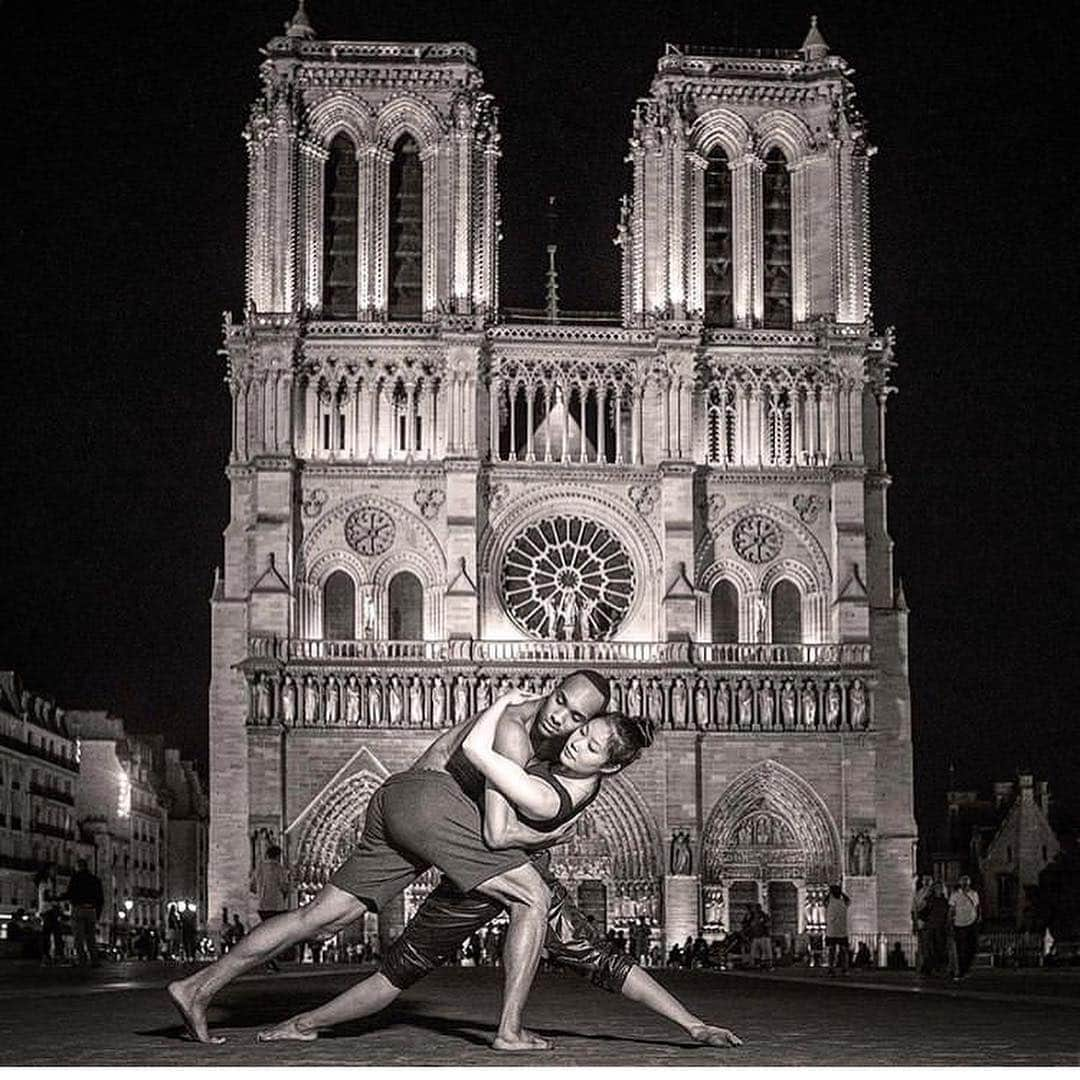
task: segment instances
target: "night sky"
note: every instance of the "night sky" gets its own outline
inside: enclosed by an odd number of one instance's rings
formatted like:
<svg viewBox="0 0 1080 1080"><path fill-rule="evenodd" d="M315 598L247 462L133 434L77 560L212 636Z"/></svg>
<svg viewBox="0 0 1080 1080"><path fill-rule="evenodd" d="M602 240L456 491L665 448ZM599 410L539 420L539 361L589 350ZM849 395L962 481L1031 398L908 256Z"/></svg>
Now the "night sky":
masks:
<svg viewBox="0 0 1080 1080"><path fill-rule="evenodd" d="M566 308L617 308L617 250L611 245L620 194L630 189L625 157L632 102L645 91L665 41L796 49L815 9L828 44L851 64L877 153L872 165L873 284L876 326L897 325L899 366L889 412L890 524L910 609L917 808L923 830L938 816L952 761L957 786L983 787L1025 768L1050 781L1054 797L1075 823L1080 813L1073 543L1077 510L1066 416L1076 417L1074 245L1076 178L1066 167L1074 94L1063 29L1031 4L789 3L438 3L311 0L309 14L321 38L469 41L502 110L502 304L542 306L544 196L554 193L561 204L560 292ZM218 3L9 4L5 8L5 162L2 475L3 609L0 663L66 707L108 707L138 731L162 731L187 754L205 760L210 587L227 519L228 400L219 356L221 311L242 309L246 159L240 133L257 90L258 50L293 12L290 0Z"/></svg>

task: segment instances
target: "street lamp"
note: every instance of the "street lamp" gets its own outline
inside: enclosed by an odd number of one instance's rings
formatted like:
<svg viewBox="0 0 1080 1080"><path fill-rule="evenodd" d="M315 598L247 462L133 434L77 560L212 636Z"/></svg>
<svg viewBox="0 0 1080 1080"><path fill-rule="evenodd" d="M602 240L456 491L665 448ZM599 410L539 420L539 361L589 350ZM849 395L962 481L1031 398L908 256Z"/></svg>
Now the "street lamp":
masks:
<svg viewBox="0 0 1080 1080"><path fill-rule="evenodd" d="M124 902L124 906L127 912L131 911L134 905L134 901L131 899L126 899Z"/></svg>

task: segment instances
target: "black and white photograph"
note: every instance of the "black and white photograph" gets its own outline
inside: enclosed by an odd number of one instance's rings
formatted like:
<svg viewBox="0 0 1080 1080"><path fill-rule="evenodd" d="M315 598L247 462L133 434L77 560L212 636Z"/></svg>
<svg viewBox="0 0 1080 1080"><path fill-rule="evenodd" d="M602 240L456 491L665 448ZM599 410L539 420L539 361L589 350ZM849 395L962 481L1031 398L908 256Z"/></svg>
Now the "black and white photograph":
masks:
<svg viewBox="0 0 1080 1080"><path fill-rule="evenodd" d="M164 1068L1076 1067L1080 1062L1080 731L1077 724L1076 275L1075 66L1058 16L1030 5L884 0L669 2L259 0L37 4L8 0L4 142L0 807L0 1067Z"/></svg>

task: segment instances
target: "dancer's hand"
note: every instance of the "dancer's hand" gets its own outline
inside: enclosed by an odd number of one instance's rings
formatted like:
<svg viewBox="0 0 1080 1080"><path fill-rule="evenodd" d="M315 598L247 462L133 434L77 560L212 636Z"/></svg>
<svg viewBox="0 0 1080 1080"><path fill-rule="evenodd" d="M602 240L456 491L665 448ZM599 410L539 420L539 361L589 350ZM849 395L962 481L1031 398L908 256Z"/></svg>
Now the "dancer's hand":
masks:
<svg viewBox="0 0 1080 1080"><path fill-rule="evenodd" d="M696 1043L722 1048L743 1045L742 1040L729 1029L703 1024L701 1026L693 1028L689 1033Z"/></svg>

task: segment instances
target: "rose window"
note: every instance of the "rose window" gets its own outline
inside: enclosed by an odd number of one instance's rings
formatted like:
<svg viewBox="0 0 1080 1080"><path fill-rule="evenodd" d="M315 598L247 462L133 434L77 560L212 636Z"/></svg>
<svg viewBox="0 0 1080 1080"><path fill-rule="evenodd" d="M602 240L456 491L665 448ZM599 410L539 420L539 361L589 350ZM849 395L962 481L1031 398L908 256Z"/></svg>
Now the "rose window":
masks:
<svg viewBox="0 0 1080 1080"><path fill-rule="evenodd" d="M775 558L781 550L783 538L780 528L769 519L761 516L750 516L739 521L734 528L732 539L736 551L745 561L758 564L767 562Z"/></svg>
<svg viewBox="0 0 1080 1080"><path fill-rule="evenodd" d="M538 638L572 640L597 640L611 637L625 618L635 596L635 573L629 555L619 538L599 523L574 515L558 515L525 527L511 542L503 564L501 585L505 608L518 626Z"/></svg>

